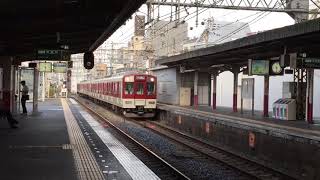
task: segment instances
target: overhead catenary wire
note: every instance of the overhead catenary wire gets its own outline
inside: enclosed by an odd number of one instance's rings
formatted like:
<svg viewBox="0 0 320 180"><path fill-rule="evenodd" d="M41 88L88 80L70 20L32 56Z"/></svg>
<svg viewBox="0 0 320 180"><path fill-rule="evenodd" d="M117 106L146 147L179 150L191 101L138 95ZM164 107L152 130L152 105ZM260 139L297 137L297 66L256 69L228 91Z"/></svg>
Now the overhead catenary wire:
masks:
<svg viewBox="0 0 320 180"><path fill-rule="evenodd" d="M243 18L239 19L236 21L229 23L215 29L221 29L222 28L230 25L240 21L241 20L243 20L251 17L260 13L260 14L264 12L258 12L254 14L252 14ZM157 50L159 50L170 47L171 46L175 44L172 44L174 43L170 44L166 46L156 49ZM182 34L187 31L188 31L188 29L184 31L180 34ZM239 29L239 28L235 30L233 31L235 31ZM248 24L246 25L251 25L249 24Z"/></svg>
<svg viewBox="0 0 320 180"><path fill-rule="evenodd" d="M265 13L261 13L256 19L250 21L249 24L245 24L245 25L237 29L223 37L217 40L215 43L218 42L220 42L233 35L239 32L248 26L252 23L255 23L264 17L261 16ZM168 22L160 28L155 31L157 32L161 30L169 24L172 22ZM158 50L160 50L166 48L168 48L168 46L171 46L175 44L175 43L159 48L155 49ZM221 28L237 22L239 21L239 18L237 21L226 24L221 27L218 28ZM250 15L241 19L240 20L245 19L249 17L251 17L262 12L259 12L252 15ZM174 26L166 30L168 32L177 27ZM205 11L209 10L207 9L203 9L203 12L202 11L200 14L204 12ZM163 15L162 17L165 17L170 14L169 12L167 15ZM194 18L195 16L188 18L187 20ZM129 36L130 39L132 32ZM185 30L184 32L188 31L189 30ZM193 14L197 12L193 12L192 15ZM190 14L187 14L187 16L190 15ZM196 15L198 16L199 14L197 14ZM166 17L169 18L170 16ZM161 21L156 22L157 23ZM258 17L262 17L261 18L260 18ZM163 18L165 19L167 18ZM270 12L269 13L270 15ZM260 19L257 19L258 18Z"/></svg>
<svg viewBox="0 0 320 180"><path fill-rule="evenodd" d="M157 20L157 22L156 22L151 26L145 29L146 30L150 29L151 27L157 25L155 24L159 23L164 20L170 18L170 16L167 17L165 16L170 15L170 13L168 13L162 16L161 17L161 18L164 17L166 18L160 19L162 20ZM120 41L124 41L128 40L129 37L130 39L133 34L133 33L129 31L127 32L131 34L125 36L125 38L120 39ZM166 25L172 22L169 21ZM134 25L130 28L131 30L134 26ZM120 38L123 36L118 37ZM180 13L183 11L179 10L181 11ZM163 27L165 27L164 25ZM158 30L160 30L159 28Z"/></svg>
<svg viewBox="0 0 320 180"><path fill-rule="evenodd" d="M171 12L166 14L165 14L161 16L159 16L159 18L157 22L154 23L156 24L160 22L160 19L161 18L163 18L164 19L161 19L162 20L170 18ZM121 41L126 40L129 38L130 38L131 35L133 35L133 33L129 31L128 30L126 34L129 33L131 34L125 36L125 38L122 38ZM180 10L175 13L180 13L184 11L187 11L187 9L178 9ZM133 25L129 28L127 29L133 29L134 27L134 25ZM120 38L124 36L124 35L124 34L119 37ZM147 27L146 31L148 29ZM189 9L192 7L188 8ZM165 16L169 16L167 17ZM162 17L164 17L166 18L164 18ZM187 13L188 15L188 12Z"/></svg>
<svg viewBox="0 0 320 180"><path fill-rule="evenodd" d="M246 24L235 30L223 37L214 42L213 43L213 44L218 43L234 35L234 34L239 32L248 26L249 26L250 22L251 24L251 25L257 22L263 18L271 13L272 12L263 12L263 13L259 15L259 16L252 20L247 24ZM274 8L276 6L275 4Z"/></svg>
<svg viewBox="0 0 320 180"><path fill-rule="evenodd" d="M152 23L154 24L145 29L146 30L150 29L151 27L164 20L165 19L171 18L172 15L176 15L178 13L183 13L181 12L186 11L187 14L186 15L183 19L184 19L188 16L191 14L187 11L187 10L193 8L191 7L187 7L189 8L180 9L177 11L175 11L175 14L172 14L172 12L170 12L159 17L161 17L161 18L165 17L165 18L160 20L160 18L158 18L158 21L154 23ZM127 37L121 39L121 41L125 41L129 39L133 33L129 31L127 32L130 33L130 34L126 36ZM163 28L172 22L172 21L167 22L169 23L164 24L161 28L157 29L157 31L162 30L162 28ZM206 0L201 0L200 4L201 3L202 3ZM192 14L196 13L198 11L194 11L196 12L190 13ZM129 28L131 29L134 27ZM120 38L123 36L118 37ZM209 2L210 4L212 3L210 2ZM145 12L144 14L146 14ZM169 17L166 17L167 16Z"/></svg>
<svg viewBox="0 0 320 180"><path fill-rule="evenodd" d="M264 12L262 13L255 18L259 18L258 19L254 19L238 28L239 29L236 29L228 34L222 37L214 42L212 43L215 44L216 44L225 40L231 37L235 34L243 30L248 27L248 26L253 24L260 20L266 16L270 14L270 12L268 13Z"/></svg>

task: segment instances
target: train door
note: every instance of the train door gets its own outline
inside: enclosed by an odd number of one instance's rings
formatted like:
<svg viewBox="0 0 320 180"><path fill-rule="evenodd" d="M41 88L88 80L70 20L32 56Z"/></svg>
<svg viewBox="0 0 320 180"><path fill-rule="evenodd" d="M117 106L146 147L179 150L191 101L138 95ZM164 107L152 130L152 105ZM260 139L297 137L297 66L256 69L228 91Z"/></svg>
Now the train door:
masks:
<svg viewBox="0 0 320 180"><path fill-rule="evenodd" d="M151 77L148 77L146 84L146 99L156 99L156 78L149 76Z"/></svg>
<svg viewBox="0 0 320 180"><path fill-rule="evenodd" d="M145 106L146 102L145 103L146 95L146 76L142 75L139 75L135 76L135 88L134 86L135 91L134 95L135 103L136 106Z"/></svg>

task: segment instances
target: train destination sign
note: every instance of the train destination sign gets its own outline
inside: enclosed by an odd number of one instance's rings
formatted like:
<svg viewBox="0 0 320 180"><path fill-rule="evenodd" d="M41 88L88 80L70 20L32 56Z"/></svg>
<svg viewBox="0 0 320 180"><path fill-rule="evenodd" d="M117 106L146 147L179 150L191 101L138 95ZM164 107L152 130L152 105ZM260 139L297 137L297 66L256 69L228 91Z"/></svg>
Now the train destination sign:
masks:
<svg viewBox="0 0 320 180"><path fill-rule="evenodd" d="M48 60L65 61L70 61L70 53L68 51L64 50L41 49L37 51L37 59L40 60Z"/></svg>

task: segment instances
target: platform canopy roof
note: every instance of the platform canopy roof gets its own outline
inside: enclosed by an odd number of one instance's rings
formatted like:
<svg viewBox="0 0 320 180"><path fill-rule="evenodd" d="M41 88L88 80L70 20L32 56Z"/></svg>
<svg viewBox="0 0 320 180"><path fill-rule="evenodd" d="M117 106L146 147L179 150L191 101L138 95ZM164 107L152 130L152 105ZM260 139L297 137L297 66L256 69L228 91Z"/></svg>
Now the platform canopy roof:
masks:
<svg viewBox="0 0 320 180"><path fill-rule="evenodd" d="M0 56L19 56L32 58L34 52L38 49L57 49L66 44L69 48L71 53L78 53L96 49L100 45L118 28L146 1L144 0L0 0Z"/></svg>
<svg viewBox="0 0 320 180"><path fill-rule="evenodd" d="M243 65L247 63L249 59L254 59L261 60L279 56L284 53L285 46L287 53L304 52L311 54L314 56L320 57L320 19L316 19L288 26L263 32L229 42L209 47L188 52L178 55L163 58L156 60L156 64L171 66L184 65L193 68L203 68L210 67L214 65L229 64L227 65L237 64L241 64Z"/></svg>

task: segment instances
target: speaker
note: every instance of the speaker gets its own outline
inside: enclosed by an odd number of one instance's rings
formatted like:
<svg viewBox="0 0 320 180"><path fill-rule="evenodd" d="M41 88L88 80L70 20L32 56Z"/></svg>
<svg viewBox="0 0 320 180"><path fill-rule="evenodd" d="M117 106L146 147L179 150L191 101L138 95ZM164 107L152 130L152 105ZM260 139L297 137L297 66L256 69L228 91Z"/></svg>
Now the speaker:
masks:
<svg viewBox="0 0 320 180"><path fill-rule="evenodd" d="M94 66L94 56L93 52L88 52L84 53L84 67L87 69L92 69Z"/></svg>

